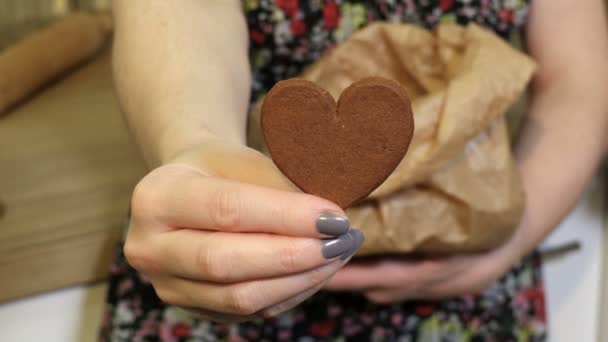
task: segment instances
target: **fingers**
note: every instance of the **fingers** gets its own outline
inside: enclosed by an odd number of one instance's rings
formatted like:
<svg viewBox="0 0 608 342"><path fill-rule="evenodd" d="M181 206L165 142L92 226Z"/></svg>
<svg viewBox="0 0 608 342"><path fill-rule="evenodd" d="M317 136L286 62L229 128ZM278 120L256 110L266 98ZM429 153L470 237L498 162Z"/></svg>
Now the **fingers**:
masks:
<svg viewBox="0 0 608 342"><path fill-rule="evenodd" d="M273 306L321 284L332 276L344 264L344 260L337 260L315 269L286 277L266 279L229 285L225 285L206 282L198 282L177 278L153 279L158 296L167 303L184 307L194 307L224 314L246 316L255 314L265 309Z"/></svg>
<svg viewBox="0 0 608 342"><path fill-rule="evenodd" d="M433 284L423 293L412 295L412 298L419 298L438 299L481 292L489 286L506 272L512 266L512 262L501 260L492 254L479 258L480 257L463 256L457 260L462 262L464 267L452 266L451 268L458 270L449 277Z"/></svg>
<svg viewBox="0 0 608 342"><path fill-rule="evenodd" d="M380 304L388 304L409 299L411 299L411 291L400 288L402 289L388 290L384 289L367 291L364 295L366 299L373 303Z"/></svg>
<svg viewBox="0 0 608 342"><path fill-rule="evenodd" d="M207 175L199 169L185 165L172 164L155 169L139 183L133 195L131 221L124 252L130 264L150 279L160 298L168 303L197 310L201 314L231 321L256 314L272 315L292 307L318 290L356 251L364 240L361 232L351 227L342 210L331 202L309 195L246 184Z"/></svg>
<svg viewBox="0 0 608 342"><path fill-rule="evenodd" d="M480 257L468 255L438 259L428 259L420 261L387 260L373 264L356 264L347 266L338 272L326 287L333 290L356 290L363 291L367 299L375 303L384 304L406 300L419 299L432 300L480 292L504 272L504 268L497 262L485 256ZM387 274L381 281L377 277L382 273Z"/></svg>
<svg viewBox="0 0 608 342"><path fill-rule="evenodd" d="M150 249L160 256L155 261L158 271L184 278L222 283L233 283L253 279L258 279L282 276L304 272L329 263L334 259L343 256L359 247L358 236L360 232L354 229L336 238L328 239L300 238L254 233L247 234L214 232L186 229L181 229L157 235L152 239Z"/></svg>
<svg viewBox="0 0 608 342"><path fill-rule="evenodd" d="M267 318L276 316L282 313L292 309L317 292L325 286L329 282L331 278L318 285L284 301L281 303L275 305L264 310L260 314L259 316ZM349 262L358 248L361 246L364 241L364 236L360 231L356 231L357 233L353 234L356 241L356 243L352 250L341 258L345 264Z"/></svg>
<svg viewBox="0 0 608 342"><path fill-rule="evenodd" d="M364 290L398 288L406 287L412 289L421 288L426 287L450 277L457 269L447 266L447 261L428 259L420 261L408 261L401 259L387 259L381 261L353 263L338 272L325 287L330 290Z"/></svg>
<svg viewBox="0 0 608 342"><path fill-rule="evenodd" d="M276 304L253 315L240 315L221 313L213 311L196 308L186 308L187 310L197 314L200 317L207 320L211 320L221 322L227 322L231 323L249 321L258 318L258 317L269 318L275 317L283 313L292 309L316 293L323 287L324 283L323 283L296 295L278 304Z"/></svg>
<svg viewBox="0 0 608 342"><path fill-rule="evenodd" d="M211 230L229 232L252 232L305 237L324 237L328 235L336 236L346 233L351 225L340 207L326 200L306 194L288 192L211 177L205 176L191 169L174 167L170 169L165 167L158 169L136 188L133 201L134 212L142 210L154 215L155 219L173 227Z"/></svg>
<svg viewBox="0 0 608 342"><path fill-rule="evenodd" d="M405 283L405 274L407 266L401 266L398 271L395 266L388 261L374 261L372 262L363 262L353 263L347 266L338 272L326 286L326 289L333 290L348 291L355 290L359 291L381 287L385 287L398 282Z"/></svg>
<svg viewBox="0 0 608 342"><path fill-rule="evenodd" d="M259 316L267 318L276 316L282 313L292 309L317 292L325 286L331 279L331 277L324 282L318 285L292 297L278 304L276 304L262 311ZM358 233L354 237L356 241L355 248L340 259L343 260L343 264L347 264L351 259L356 251L362 244L364 241L364 237L362 233Z"/></svg>
<svg viewBox="0 0 608 342"><path fill-rule="evenodd" d="M278 304L272 306L262 311L259 316L266 318L274 317L279 315L294 308L313 295L321 289L325 283L325 282L318 285L292 297Z"/></svg>
<svg viewBox="0 0 608 342"><path fill-rule="evenodd" d="M456 275L447 279L438 280L423 286L419 284L412 286L404 285L400 287L375 289L365 292L365 297L372 302L380 304L386 304L406 300L424 299L425 300L436 300L459 296L476 293L481 291L491 284L494 278L489 278L485 277L479 278L464 272L468 274Z"/></svg>

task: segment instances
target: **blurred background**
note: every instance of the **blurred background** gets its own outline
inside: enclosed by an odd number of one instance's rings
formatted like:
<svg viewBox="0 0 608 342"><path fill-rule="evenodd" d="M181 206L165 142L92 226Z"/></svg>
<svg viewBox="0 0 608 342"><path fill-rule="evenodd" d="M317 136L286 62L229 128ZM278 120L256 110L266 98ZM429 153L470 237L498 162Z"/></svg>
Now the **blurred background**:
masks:
<svg viewBox="0 0 608 342"><path fill-rule="evenodd" d="M113 90L110 65L111 24L98 18L109 17L111 0L0 0L0 341L94 341L102 311L110 262L124 231L131 189L145 172L145 168L127 134ZM544 269L550 325L550 341L608 341L608 317L604 313L608 299L607 258L603 250L608 250L606 184L602 177L598 177L576 209L544 244L546 249L576 246L546 259ZM3 109L3 89L18 89L23 97ZM58 62L60 67L42 70L33 68L42 61ZM27 40L23 54L15 54L13 47ZM58 21L62 26L49 33L39 34ZM70 14L83 12L95 15L73 19ZM49 37L57 40L48 45Z"/></svg>
<svg viewBox="0 0 608 342"><path fill-rule="evenodd" d="M109 11L111 0L0 0L0 49L1 49L16 41L27 34L45 26L54 20L70 13L78 11Z"/></svg>

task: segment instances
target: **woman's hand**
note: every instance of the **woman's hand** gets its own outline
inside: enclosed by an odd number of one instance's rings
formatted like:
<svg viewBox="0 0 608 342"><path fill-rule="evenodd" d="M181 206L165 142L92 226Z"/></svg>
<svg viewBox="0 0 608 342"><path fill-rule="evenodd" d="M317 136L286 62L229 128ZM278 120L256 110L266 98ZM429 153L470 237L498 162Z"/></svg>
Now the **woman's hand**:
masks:
<svg viewBox="0 0 608 342"><path fill-rule="evenodd" d="M608 39L606 29L605 9L601 0L574 2L566 0L538 0L532 2L527 35L528 50L540 66L532 86L533 97L526 124L515 150L527 195L527 204L523 220L510 242L495 250L483 254L410 261L395 259L385 259L372 263L351 264L340 271L326 287L336 290L361 290L371 300L384 303L410 299L435 299L476 292L483 289L504 274L515 262L535 248L559 223L575 205L606 154L608 119L606 112L608 101L606 96L608 80ZM569 18L568 24L563 23L564 16Z"/></svg>
<svg viewBox="0 0 608 342"><path fill-rule="evenodd" d="M360 231L351 230L342 210L328 201L299 193L263 155L245 147L245 131L251 84L248 57L248 31L240 0L207 1L117 0L113 3L115 30L113 67L117 93L131 131L149 165L159 166L138 184L132 202L132 218L124 251L130 264L149 278L162 300L197 311L210 319L237 320L254 315L275 315L292 307L314 293L342 266L363 240Z"/></svg>
<svg viewBox="0 0 608 342"><path fill-rule="evenodd" d="M462 255L425 259L414 260L405 258L390 257L369 261L353 262L339 271L325 287L330 290L342 290L362 292L370 301L381 304L418 299L440 299L479 292L487 287L510 269L515 262L523 256L523 250L517 246L517 235L512 241L498 249L486 253L474 255Z"/></svg>
<svg viewBox="0 0 608 342"><path fill-rule="evenodd" d="M132 216L125 247L125 254L130 264L150 280L160 298L165 302L193 310L208 318L218 320L241 320L255 315L272 316L292 308L319 290L349 259L363 241L362 235L358 230L352 229L342 210L330 202L310 195L294 192L292 187L275 168L270 160L251 149L214 140L181 153L175 160L151 172L137 185L132 202Z"/></svg>

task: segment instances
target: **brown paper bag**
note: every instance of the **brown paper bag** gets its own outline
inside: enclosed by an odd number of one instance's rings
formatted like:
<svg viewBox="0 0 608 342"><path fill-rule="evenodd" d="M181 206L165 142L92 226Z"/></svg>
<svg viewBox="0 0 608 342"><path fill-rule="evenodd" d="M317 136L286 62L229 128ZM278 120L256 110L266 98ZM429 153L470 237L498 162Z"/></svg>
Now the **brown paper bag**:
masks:
<svg viewBox="0 0 608 342"><path fill-rule="evenodd" d="M342 90L358 79L369 76L378 76L395 79L404 85L412 99L416 127L413 141L406 156L390 177L363 202L347 211L354 226L363 230L367 238L360 254L400 253L406 252L447 253L483 251L504 243L512 234L521 217L524 206L524 193L511 151L505 113L523 92L535 69L533 61L493 34L473 24L466 27L449 24L440 26L433 32L414 26L377 22L357 32L348 40L327 54L303 73L302 77L317 83L338 98ZM260 106L263 99L254 106L250 117L249 130L250 145L266 153L260 129Z"/></svg>

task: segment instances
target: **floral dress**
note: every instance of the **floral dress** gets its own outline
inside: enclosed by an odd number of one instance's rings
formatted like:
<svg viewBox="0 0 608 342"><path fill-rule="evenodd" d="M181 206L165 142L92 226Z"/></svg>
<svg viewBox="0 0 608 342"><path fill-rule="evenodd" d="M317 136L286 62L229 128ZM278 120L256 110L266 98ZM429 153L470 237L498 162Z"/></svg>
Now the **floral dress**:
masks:
<svg viewBox="0 0 608 342"><path fill-rule="evenodd" d="M291 311L272 319L262 319L238 324L216 323L200 319L180 309L161 302L149 282L128 265L120 247L116 260L112 267L107 305L100 333L100 341L293 341L298 342L321 341L433 341L543 341L546 337L546 326L544 296L538 255L532 255L520 261L504 276L483 292L440 302L405 302L388 305L372 304L357 293L331 293L322 291ZM324 52L340 43L356 30L373 21L380 20L413 23L429 28L441 22L467 23L476 22L507 39L526 22L529 4L523 0L242 0L248 24L251 44L250 52L253 80L252 102L259 98L279 80L295 76Z"/></svg>

